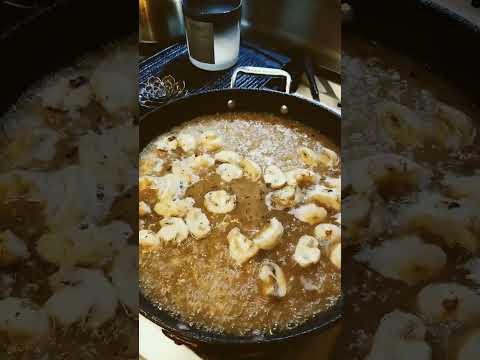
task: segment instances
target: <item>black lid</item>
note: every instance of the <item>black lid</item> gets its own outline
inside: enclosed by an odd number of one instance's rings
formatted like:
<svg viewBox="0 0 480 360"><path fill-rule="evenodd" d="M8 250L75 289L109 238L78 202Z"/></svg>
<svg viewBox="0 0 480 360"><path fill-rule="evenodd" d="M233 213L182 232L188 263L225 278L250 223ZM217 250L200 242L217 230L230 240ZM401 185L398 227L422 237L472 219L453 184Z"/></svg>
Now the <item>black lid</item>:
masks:
<svg viewBox="0 0 480 360"><path fill-rule="evenodd" d="M232 15L239 15L241 11L242 0L182 0L182 7L184 16L187 16L191 18L206 21L216 21L221 20Z"/></svg>

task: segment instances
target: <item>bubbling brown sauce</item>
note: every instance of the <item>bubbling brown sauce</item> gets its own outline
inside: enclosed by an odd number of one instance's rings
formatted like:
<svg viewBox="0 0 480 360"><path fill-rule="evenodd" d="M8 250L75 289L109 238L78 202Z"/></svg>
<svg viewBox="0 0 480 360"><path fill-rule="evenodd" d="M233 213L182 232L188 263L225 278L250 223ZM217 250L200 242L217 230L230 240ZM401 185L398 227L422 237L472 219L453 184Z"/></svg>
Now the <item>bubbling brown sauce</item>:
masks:
<svg viewBox="0 0 480 360"><path fill-rule="evenodd" d="M190 196L208 217L212 227L210 234L204 239L196 240L190 236L180 244L161 242L157 248L140 248L140 286L144 294L161 309L169 311L192 326L205 328L211 331L242 335L251 334L263 334L298 326L317 314L330 308L339 299L341 292L341 273L332 264L326 254L322 253L320 261L306 268L300 267L292 258L299 238L304 234L313 235L314 226L299 221L286 211L268 210L265 204L265 195L270 191L263 181L253 182L244 177L225 184L216 173L214 165L209 172L187 190L186 196ZM305 167L297 158L296 151L299 146L306 146L314 150L324 146L337 151L336 147L323 136L311 129L294 122L271 115L244 113L245 114L212 115L198 118L173 131L184 130L198 132L209 130L217 132L224 140L224 149L232 150L253 160L263 168L274 163L284 171ZM275 216L283 225L285 230L279 245L272 250L262 251L241 266L236 264L229 255L227 235L232 228L237 227L249 238L265 226ZM282 267L287 283L287 295L282 298L271 298L261 294L258 285L258 274L264 260L270 260ZM203 197L207 192L222 189L237 195L237 207L229 214L212 214L205 209ZM140 229L158 230L161 217L153 212L140 221ZM140 191L139 200L148 203L153 208L156 196L150 190ZM319 171L322 175L339 176L341 170L337 167L329 171ZM141 158L149 155L156 150L149 146L141 153ZM180 153L172 153L166 159L178 157ZM328 222L334 222L331 218L336 213L330 212Z"/></svg>

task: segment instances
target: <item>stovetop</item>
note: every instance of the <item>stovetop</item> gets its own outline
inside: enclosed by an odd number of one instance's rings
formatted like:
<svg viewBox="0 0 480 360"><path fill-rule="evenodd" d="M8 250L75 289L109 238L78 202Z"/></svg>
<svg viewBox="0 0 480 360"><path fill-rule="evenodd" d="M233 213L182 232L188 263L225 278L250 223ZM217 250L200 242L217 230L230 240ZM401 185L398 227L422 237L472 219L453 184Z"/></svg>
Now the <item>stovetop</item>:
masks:
<svg viewBox="0 0 480 360"><path fill-rule="evenodd" d="M294 94L319 102L335 111L340 112L341 103L340 78L329 72L322 71L321 67L313 63L310 57L304 54L294 56L270 49L267 44L260 45L255 41L245 40L241 43L238 61L236 65L228 70L216 72L209 72L198 69L191 64L188 57L188 50L184 41L162 49L146 54L140 49L141 61L139 65L140 101L143 110L147 110L179 97L199 93L211 90L216 90L230 87L230 82L234 69L238 67L249 66L280 69L286 70L293 77L292 87ZM280 91L284 88L283 81L270 77L258 77L241 74L236 82L235 87L254 89L265 88Z"/></svg>

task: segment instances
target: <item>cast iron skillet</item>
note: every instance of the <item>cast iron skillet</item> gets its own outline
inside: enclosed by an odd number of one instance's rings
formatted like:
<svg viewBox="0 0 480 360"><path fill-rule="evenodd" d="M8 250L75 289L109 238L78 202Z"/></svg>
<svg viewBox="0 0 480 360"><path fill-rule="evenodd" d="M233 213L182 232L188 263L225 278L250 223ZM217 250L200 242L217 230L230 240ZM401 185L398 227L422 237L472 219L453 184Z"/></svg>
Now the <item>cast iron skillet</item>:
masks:
<svg viewBox="0 0 480 360"><path fill-rule="evenodd" d="M312 128L316 129L340 147L341 143L341 128L340 115L334 111L313 102L285 93L270 90L236 89L225 89L184 97L161 107L148 114L141 119L140 132L140 149L142 149L158 136L174 127L194 118L202 115L231 112L255 112L272 113L298 121ZM253 351L261 351L278 344L285 345L306 335L326 329L341 317L342 300L341 299L332 307L301 326L285 332L262 336L230 336L213 333L190 327L151 303L140 291L140 312L147 318L162 327L167 336L171 337L179 343L183 343L195 348L200 353L206 348L210 356L212 352L220 352L235 349L234 353L248 353ZM276 70L277 75L281 74L282 70Z"/></svg>

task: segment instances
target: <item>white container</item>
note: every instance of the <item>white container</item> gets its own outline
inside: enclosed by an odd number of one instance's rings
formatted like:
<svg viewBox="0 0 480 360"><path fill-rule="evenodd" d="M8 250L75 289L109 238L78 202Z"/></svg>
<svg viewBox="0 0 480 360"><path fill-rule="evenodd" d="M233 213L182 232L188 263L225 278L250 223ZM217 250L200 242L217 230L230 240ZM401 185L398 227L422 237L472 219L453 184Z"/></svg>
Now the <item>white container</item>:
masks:
<svg viewBox="0 0 480 360"><path fill-rule="evenodd" d="M233 66L237 63L240 45L240 36L241 0L183 0L182 6L190 61L198 68L209 71L218 71L227 69Z"/></svg>

